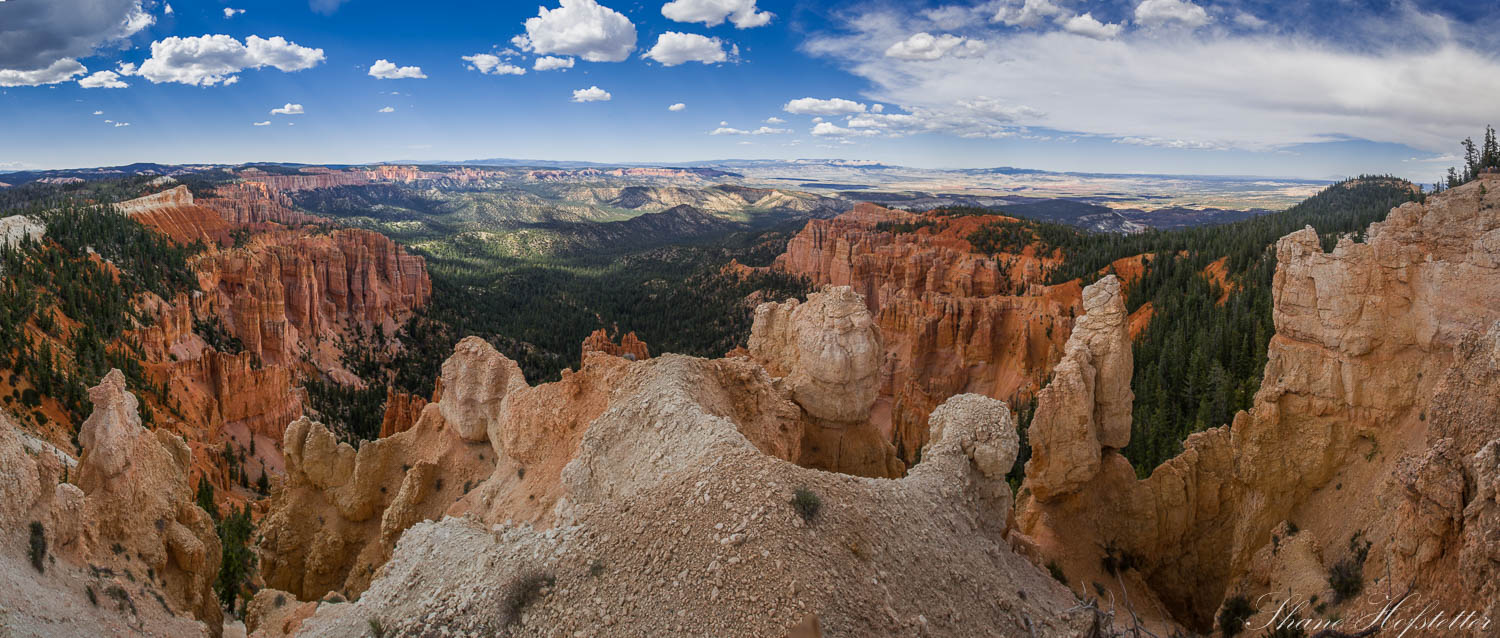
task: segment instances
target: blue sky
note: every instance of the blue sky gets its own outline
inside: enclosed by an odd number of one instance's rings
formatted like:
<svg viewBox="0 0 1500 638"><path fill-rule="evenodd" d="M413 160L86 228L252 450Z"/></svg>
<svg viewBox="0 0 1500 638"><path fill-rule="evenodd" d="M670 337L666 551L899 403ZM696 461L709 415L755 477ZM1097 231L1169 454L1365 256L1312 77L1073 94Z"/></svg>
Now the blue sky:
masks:
<svg viewBox="0 0 1500 638"><path fill-rule="evenodd" d="M677 162L712 159L837 157L929 167L1015 166L1056 170L1326 177L1384 171L1430 182L1452 163L1457 140L1500 120L1500 11L1493 3L1335 0L1293 3L1252 0L994 0L828 3L757 0L546 0L539 2L388 2L381 0L0 0L0 169L81 167L147 161L174 163L268 161L330 163L506 157L613 162ZM541 59L569 68L538 69Z"/></svg>

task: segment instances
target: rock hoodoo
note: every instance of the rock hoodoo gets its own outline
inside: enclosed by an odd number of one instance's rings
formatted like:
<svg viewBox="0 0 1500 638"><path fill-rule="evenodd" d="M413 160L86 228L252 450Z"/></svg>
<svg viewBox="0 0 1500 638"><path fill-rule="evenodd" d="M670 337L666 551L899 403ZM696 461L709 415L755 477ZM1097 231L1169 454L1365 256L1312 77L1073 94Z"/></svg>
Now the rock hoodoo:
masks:
<svg viewBox="0 0 1500 638"><path fill-rule="evenodd" d="M1034 246L1000 260L974 252L966 237L985 223L1014 219L996 215L944 218L939 225L908 232L881 229L881 224L915 224L925 217L862 203L851 211L830 219L814 219L788 243L786 253L776 259L774 269L807 277L819 285L849 286L862 297L880 331L889 356L885 357L874 418L889 433L901 459L910 463L925 442L928 413L949 396L969 392L1012 401L1030 396L1042 386L1060 356L1074 317L1081 309L1081 288L1075 283L1045 286L1045 268L1058 262L1057 255L1039 254Z"/></svg>
<svg viewBox="0 0 1500 638"><path fill-rule="evenodd" d="M221 557L220 544L209 515L194 504L189 479L191 452L182 439L164 431L153 432L141 426L137 398L125 390L124 375L114 369L89 394L95 408L80 432L84 455L71 472L64 468L69 459L52 452L32 452L26 436L0 415L0 528L6 532L0 551L16 570L0 566L8 585L0 589L0 604L10 611L20 611L21 631L83 635L106 628L133 633L148 627L184 635L220 635L222 614L213 588ZM10 539L25 536L30 521L36 523L47 552L35 571ZM56 604L60 597L76 598L87 587L110 606L60 610ZM48 627L26 628L33 620Z"/></svg>
<svg viewBox="0 0 1500 638"><path fill-rule="evenodd" d="M587 337L582 345L583 356L590 352L598 352L628 358L632 360L642 360L650 357L649 350L647 344L638 338L634 332L627 333L619 338L619 342L615 343L609 332L602 328L596 330Z"/></svg>
<svg viewBox="0 0 1500 638"><path fill-rule="evenodd" d="M1017 524L1068 575L1115 585L1099 568L1106 553L1136 558L1126 580L1141 579L1130 593L1199 631L1210 628L1219 605L1228 595L1269 593L1329 601L1328 570L1349 555L1368 555L1355 566L1369 596L1397 594L1408 582L1419 596L1446 609L1495 609L1492 574L1500 573L1493 533L1494 500L1484 491L1461 487L1493 474L1493 441L1500 437L1500 402L1500 236L1500 180L1485 178L1394 210L1385 221L1371 225L1364 244L1345 238L1328 254L1312 228L1284 237L1277 246L1273 336L1263 382L1251 410L1236 415L1232 424L1189 436L1182 453L1140 480L1100 427L1097 451L1071 450L1085 468L1096 454L1101 460L1097 471L1059 472L1053 463L1033 461L1020 497ZM1090 411L1075 391L1044 394L1031 427L1034 454L1056 456L1057 442L1078 434L1077 423ZM1110 373L1119 383L1130 379L1128 358ZM1059 365L1059 389L1078 385ZM1068 414L1068 419L1043 418L1043 414ZM1453 496L1474 493L1466 504Z"/></svg>
<svg viewBox="0 0 1500 638"><path fill-rule="evenodd" d="M1034 497L1043 502L1077 490L1098 474L1102 457L1115 453L1129 443L1133 394L1129 386L1132 368L1131 340L1127 332L1124 300L1119 279L1111 274L1083 290L1084 315L1076 321L1062 359L1056 367L1051 383L1038 393L1037 409L1029 431L1033 456L1026 466L1027 485Z"/></svg>
<svg viewBox="0 0 1500 638"><path fill-rule="evenodd" d="M892 445L889 431L871 422L872 407L876 400L884 354L880 332L859 295L847 286L829 288L809 296L807 302L764 303L757 308L747 352L770 373L807 415L799 463L807 466L867 476L899 476L906 470Z"/></svg>

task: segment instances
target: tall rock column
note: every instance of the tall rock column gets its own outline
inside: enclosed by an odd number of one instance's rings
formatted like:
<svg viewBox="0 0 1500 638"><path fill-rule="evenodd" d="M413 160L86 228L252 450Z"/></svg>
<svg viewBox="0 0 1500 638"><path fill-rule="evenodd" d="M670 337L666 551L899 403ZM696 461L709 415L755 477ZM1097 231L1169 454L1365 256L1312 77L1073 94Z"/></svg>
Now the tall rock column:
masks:
<svg viewBox="0 0 1500 638"><path fill-rule="evenodd" d="M1027 483L1033 496L1042 502L1076 491L1099 473L1103 457L1129 444L1133 395L1130 385L1133 367L1131 343L1127 330L1125 305L1119 279L1110 274L1082 291L1085 315L1078 319L1050 384L1039 392L1036 412L1028 432L1033 454L1026 466Z"/></svg>
<svg viewBox="0 0 1500 638"><path fill-rule="evenodd" d="M896 456L888 434L870 424L871 409L878 394L884 350L880 333L861 296L845 285L810 295L807 302L766 303L757 308L748 347L751 354L782 386L803 410L809 422L805 430L800 465L860 475L892 477L903 475L905 467Z"/></svg>

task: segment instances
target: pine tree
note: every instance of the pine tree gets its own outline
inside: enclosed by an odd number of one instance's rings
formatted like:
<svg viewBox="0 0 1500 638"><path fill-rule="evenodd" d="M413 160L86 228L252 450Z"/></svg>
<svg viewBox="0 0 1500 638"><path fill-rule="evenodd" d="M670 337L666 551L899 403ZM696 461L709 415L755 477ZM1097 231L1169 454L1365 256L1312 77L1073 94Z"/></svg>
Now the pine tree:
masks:
<svg viewBox="0 0 1500 638"><path fill-rule="evenodd" d="M1482 152L1481 161L1482 167L1487 168L1500 168L1500 143L1497 143L1496 132L1492 126L1487 126Z"/></svg>
<svg viewBox="0 0 1500 638"><path fill-rule="evenodd" d="M1466 183L1473 180L1478 174L1481 164L1481 158L1479 153L1472 138L1466 138L1462 143L1465 150L1465 170L1462 177L1462 183Z"/></svg>

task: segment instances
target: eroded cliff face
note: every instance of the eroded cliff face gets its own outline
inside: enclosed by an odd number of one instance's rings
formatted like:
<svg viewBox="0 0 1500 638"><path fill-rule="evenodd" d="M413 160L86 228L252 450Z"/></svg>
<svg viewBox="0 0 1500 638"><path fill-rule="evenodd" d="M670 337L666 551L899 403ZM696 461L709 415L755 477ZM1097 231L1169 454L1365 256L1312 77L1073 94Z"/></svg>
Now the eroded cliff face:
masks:
<svg viewBox="0 0 1500 638"><path fill-rule="evenodd" d="M190 190L185 186L179 186L156 194L120 203L116 206L124 213L136 218L140 222L157 230L180 244L189 244L199 240L206 245L228 244L231 240L231 225L213 209L197 204Z"/></svg>
<svg viewBox="0 0 1500 638"><path fill-rule="evenodd" d="M121 204L119 208L179 243L204 242L208 248L190 261L201 290L169 300L147 296L142 306L156 321L129 334L146 356L142 363L151 376L167 388L172 404L152 406L164 426L183 435L194 452L194 475L210 480L223 496L236 490L219 452L228 444L237 449L255 448L246 460L251 475L280 472L282 432L305 412L305 398L297 386L305 374L323 374L344 383L361 383L340 364L338 341L379 330L390 334L432 295L424 262L377 233L359 230L322 231L305 226L321 220L296 210L285 195L255 181L218 187L214 197L195 199L185 185ZM219 352L206 342L195 323L206 323L242 344L243 352ZM416 419L393 412L400 426L409 427Z"/></svg>
<svg viewBox="0 0 1500 638"><path fill-rule="evenodd" d="M1324 253L1311 228L1280 240L1274 290L1276 328L1261 389L1251 410L1237 414L1232 424L1190 436L1182 453L1139 481L1108 436L1086 450L1074 442L1064 453L1060 443L1081 429L1104 433L1112 423L1093 393L1074 391L1042 394L1032 429L1033 453L1053 460L1030 464L1017 511L1019 527L1078 584L1096 580L1116 590L1116 578L1101 572L1106 550L1136 559L1123 578L1141 607L1205 631L1226 595L1272 593L1278 599L1333 601L1327 571L1369 542L1368 559L1356 566L1364 597L1319 615L1358 609L1373 596L1398 596L1409 583L1420 600L1450 611L1495 609L1494 574L1498 573L1494 486L1500 384L1500 181L1492 177L1393 210L1386 221L1371 225L1364 244L1342 239L1332 253ZM1071 343L1058 375L1062 390L1075 385L1063 371L1096 354L1094 347ZM1114 369L1117 384L1130 378L1129 362ZM1058 476L1058 455L1075 459Z"/></svg>
<svg viewBox="0 0 1500 638"><path fill-rule="evenodd" d="M395 633L427 628L514 635L679 635L778 636L794 625L819 625L836 635L972 635L976 626L1004 635L1077 636L1096 620L1041 570L1011 550L1005 538L1012 493L1003 478L1016 457L1017 439L1009 411L999 401L975 395L956 396L931 415L933 431L920 463L900 480L860 478L795 466L803 409L761 365L747 358L706 360L669 354L636 362L590 352L581 371L540 387L517 383L508 366L483 364L494 357L475 339L461 345L454 355L480 364L444 366L443 397L423 418L444 419L443 403L461 395L462 420L488 414L488 439L499 459L481 487L455 501L447 493L432 499L450 515L410 526L356 603L274 605L275 589L260 592L247 623L255 635L341 636L365 631L373 618ZM370 464L404 441L469 445L457 431L429 430L418 428L354 450L335 447L312 425L299 466L333 467L339 476L384 476L397 470L391 457L378 473ZM326 510L293 504L290 487L278 494L277 512L320 518ZM414 464L401 481L403 494L416 481ZM526 517L521 502L546 512Z"/></svg>
<svg viewBox="0 0 1500 638"><path fill-rule="evenodd" d="M1044 268L1057 264L1057 255L1037 254L1034 247L999 260L975 254L965 238L987 222L1010 219L996 215L946 218L940 226L901 233L877 230L877 223L914 223L930 218L863 203L851 211L829 220L813 220L793 239L773 267L808 277L817 285L849 286L862 296L881 331L887 353L874 418L888 429L902 461L911 462L927 439L927 415L945 398L967 392L1008 400L1027 397L1040 389L1058 358L1072 326L1072 318L1082 311L1080 286L1075 283L1044 287Z"/></svg>
<svg viewBox="0 0 1500 638"><path fill-rule="evenodd" d="M277 488L263 528L262 563L267 586L312 601L333 590L381 608L397 605L389 619L427 617L430 624L475 628L501 619L471 607L486 592L512 586L513 568L544 538L548 558L538 568L571 570L607 584L584 612L562 604L530 624L535 630L615 620L621 635L675 626L682 618L648 620L661 606L638 597L688 596L693 605L715 605L731 612L713 622L727 635L766 635L817 614L826 625L892 631L931 623L956 636L966 623L994 622L1001 627L1034 624L1043 635L1065 635L1082 618L1040 614L1040 606L1060 592L1043 571L1011 550L1007 538L1011 493L1003 478L1016 457L1016 429L1004 403L976 395L957 396L932 415L933 439L909 473L869 420L882 353L879 332L861 298L848 288L831 288L802 303L764 304L757 312L750 355L709 361L671 354L635 361L599 352L585 352L582 370L565 372L559 382L530 386L514 364L481 338L465 338L442 368L439 399L425 408L414 427L353 449L314 422L300 421L287 431L287 484ZM995 606L955 602L964 613L933 621L916 619L914 596L934 596L936 572L911 559L920 553L924 561L951 559L972 582L1015 582L1036 598L1012 601L1029 611L976 619L969 615ZM275 636L302 621L303 611L269 605L270 590L256 601L253 623ZM907 575L889 579L889 595L856 594L839 583L864 576L845 573L853 564ZM493 564L480 571L449 567L438 575L434 560L400 553L429 551L478 551ZM786 502L800 485L810 486L829 508L804 520ZM342 611L302 625L333 633L358 616ZM651 586L646 563L677 581L672 587ZM904 479L897 481L856 478L847 472ZM433 607L412 617L407 603ZM740 613L769 604L777 613ZM499 546L485 529L505 530ZM399 588L411 594L403 603L391 597ZM971 586L957 597L986 595ZM802 532L818 516L818 534ZM437 526L420 522L458 516ZM805 542L836 549L809 551Z"/></svg>
<svg viewBox="0 0 1500 638"><path fill-rule="evenodd" d="M209 515L194 504L189 483L191 452L180 436L142 428L137 398L125 390L124 376L116 369L89 391L94 410L79 432L84 456L77 462L24 435L0 415L0 528L7 531L1 546L8 562L34 520L46 545L37 570L16 551L14 569L3 568L8 586L0 588L0 599L8 610L20 610L20 631L48 635L96 635L102 627L130 633L162 632L186 635L220 635L222 615L213 588L221 557L220 544ZM64 614L56 603L61 595L71 600L84 595L85 588L93 591L105 613L87 605Z"/></svg>
<svg viewBox="0 0 1500 638"><path fill-rule="evenodd" d="M582 347L583 357L592 352L598 352L628 358L632 360L642 360L650 357L648 345L632 332L620 336L617 343L607 330L600 328L591 333L584 341Z"/></svg>
<svg viewBox="0 0 1500 638"><path fill-rule="evenodd" d="M431 286L422 258L410 255L382 235L362 230L337 230L321 236L298 231L273 232L255 236L245 247L203 257L196 266L205 289L221 297L222 315L231 332L264 362L280 366L294 363L303 352L315 351L319 343L348 330L356 323L367 330L382 329L392 333L397 325L430 298Z"/></svg>
<svg viewBox="0 0 1500 638"><path fill-rule="evenodd" d="M757 307L748 346L748 354L768 371L806 414L800 454L793 459L804 466L865 476L898 477L904 474L907 465L897 458L890 430L870 419L881 381L880 376L885 353L881 335L861 297L845 285L810 294L806 302L765 303Z"/></svg>

